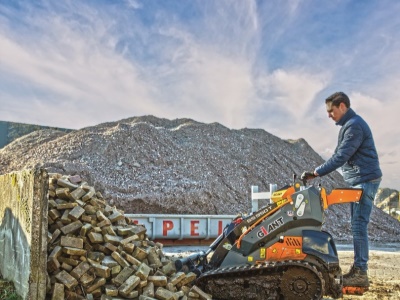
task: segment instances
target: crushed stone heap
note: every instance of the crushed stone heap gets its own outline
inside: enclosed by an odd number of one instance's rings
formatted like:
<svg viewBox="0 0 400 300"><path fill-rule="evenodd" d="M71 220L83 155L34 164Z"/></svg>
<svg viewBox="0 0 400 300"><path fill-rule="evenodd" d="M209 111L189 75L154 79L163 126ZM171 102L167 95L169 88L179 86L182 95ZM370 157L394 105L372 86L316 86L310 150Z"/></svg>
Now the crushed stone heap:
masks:
<svg viewBox="0 0 400 300"><path fill-rule="evenodd" d="M165 256L162 251L163 245L149 240L144 226L132 223L129 218L125 217L123 211L109 205L100 193L81 179L80 175L70 176L52 173L49 178L48 243L48 254L47 269L49 277L47 291L48 299L56 300L71 299L104 299L173 300L212 299L211 295L205 293L193 283L196 278L194 273L176 272L174 261Z"/></svg>
<svg viewBox="0 0 400 300"><path fill-rule="evenodd" d="M69 133L51 129L36 131L15 140L0 150L0 175L27 168L41 167L52 173L79 175L93 185L111 205L115 205L127 213L142 214L162 213L167 214L202 214L209 215L248 213L251 209L251 185L258 186L260 191L268 191L270 183L277 184L278 188L292 184L294 174L300 175L304 171L314 168L324 161L304 139L283 140L261 129L230 129L218 123L207 124L184 118L172 120L164 119L153 116L140 116L83 128ZM368 233L372 242L400 242L400 222L374 206ZM326 213L325 230L331 233L336 241L343 241L348 243L352 240L349 205L331 206ZM316 186L320 184L329 191L333 189L347 187L342 177L337 171L325 176L317 178L310 183Z"/></svg>

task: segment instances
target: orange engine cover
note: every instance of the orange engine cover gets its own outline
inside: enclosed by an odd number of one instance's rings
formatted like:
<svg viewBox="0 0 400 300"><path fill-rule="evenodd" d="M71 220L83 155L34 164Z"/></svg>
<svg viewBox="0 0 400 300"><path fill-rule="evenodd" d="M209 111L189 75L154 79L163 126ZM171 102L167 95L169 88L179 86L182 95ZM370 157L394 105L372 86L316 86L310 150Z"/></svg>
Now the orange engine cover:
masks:
<svg viewBox="0 0 400 300"><path fill-rule="evenodd" d="M302 252L302 237L297 237L285 236L283 240L278 242L274 244L268 248L266 248L265 259L267 261L271 261L294 260L302 260L308 255Z"/></svg>

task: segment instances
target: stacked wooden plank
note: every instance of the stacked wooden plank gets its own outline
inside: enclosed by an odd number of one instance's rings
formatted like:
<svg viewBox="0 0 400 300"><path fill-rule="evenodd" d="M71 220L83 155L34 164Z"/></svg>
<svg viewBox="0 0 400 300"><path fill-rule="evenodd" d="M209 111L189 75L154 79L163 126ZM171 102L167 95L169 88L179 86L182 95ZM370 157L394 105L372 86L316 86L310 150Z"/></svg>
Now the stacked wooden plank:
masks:
<svg viewBox="0 0 400 300"><path fill-rule="evenodd" d="M48 286L48 299L56 300L63 299L127 299L150 300L154 299L165 300L211 299L211 295L205 293L193 284L196 278L195 273L176 272L175 265L173 261L164 256L161 244L149 240L146 234L146 227L132 223L129 218L125 217L123 211L109 205L99 192L82 180L80 176L68 176L52 173L49 180L48 241L48 251L47 270L49 275Z"/></svg>

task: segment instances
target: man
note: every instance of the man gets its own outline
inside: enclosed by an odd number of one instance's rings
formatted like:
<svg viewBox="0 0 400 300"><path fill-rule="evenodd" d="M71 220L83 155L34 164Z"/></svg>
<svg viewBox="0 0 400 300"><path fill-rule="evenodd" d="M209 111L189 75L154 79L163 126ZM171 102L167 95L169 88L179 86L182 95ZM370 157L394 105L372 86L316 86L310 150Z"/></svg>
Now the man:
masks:
<svg viewBox="0 0 400 300"><path fill-rule="evenodd" d="M368 287L369 283L367 274L369 254L368 235L368 225L375 196L381 181L382 173L380 169L378 156L371 131L367 123L350 108L350 101L347 95L342 92L336 92L325 100L328 115L336 124L341 126L339 133L338 142L337 146L332 157L323 164L319 166L312 172L304 172L301 177L303 179L310 179L320 176L326 175L336 170L337 168L342 167L343 178L350 187L363 189L363 195L359 202L351 203L351 221L353 238L354 254L354 264L348 273L343 276L343 286L351 286Z"/></svg>

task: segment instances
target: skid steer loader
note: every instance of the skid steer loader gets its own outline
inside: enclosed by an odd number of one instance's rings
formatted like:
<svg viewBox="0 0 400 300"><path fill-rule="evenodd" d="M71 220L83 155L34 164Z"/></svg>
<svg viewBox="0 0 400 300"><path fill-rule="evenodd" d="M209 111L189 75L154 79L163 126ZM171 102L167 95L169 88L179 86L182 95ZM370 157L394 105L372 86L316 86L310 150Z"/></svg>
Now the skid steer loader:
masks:
<svg viewBox="0 0 400 300"><path fill-rule="evenodd" d="M225 228L223 233L210 245L208 250L193 254L175 262L177 270L185 270L197 273L196 284L216 299L236 300L251 299L321 299L325 296L336 298L342 297L343 293L362 294L368 289L364 287L343 287L342 280L342 273L335 244L331 235L321 229L324 219L324 212L330 205L360 201L362 194L362 189L334 189L328 195L324 187L307 186L307 182L297 180L294 175L293 184L282 188L272 193L270 204L246 216L238 216Z"/></svg>

